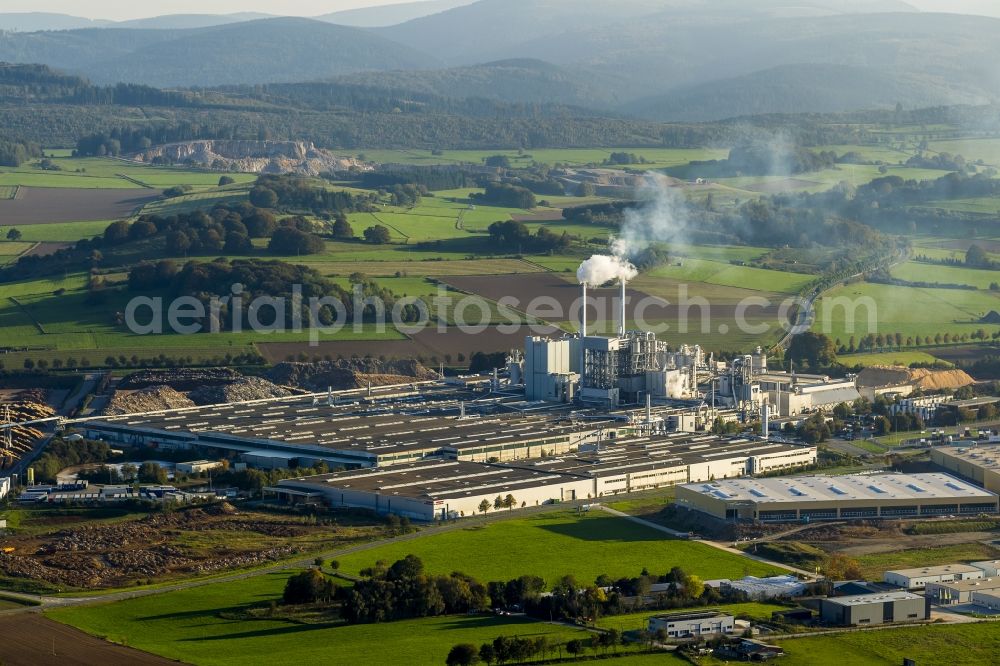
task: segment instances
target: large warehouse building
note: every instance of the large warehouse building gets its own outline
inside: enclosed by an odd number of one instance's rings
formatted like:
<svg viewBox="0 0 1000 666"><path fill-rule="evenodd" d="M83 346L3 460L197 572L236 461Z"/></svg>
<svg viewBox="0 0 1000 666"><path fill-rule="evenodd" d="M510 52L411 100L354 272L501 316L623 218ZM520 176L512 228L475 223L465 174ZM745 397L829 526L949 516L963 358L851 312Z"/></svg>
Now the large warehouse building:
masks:
<svg viewBox="0 0 1000 666"><path fill-rule="evenodd" d="M724 438L709 434L692 434L676 433L662 436L629 438L593 446L583 446L577 454L511 463L529 469L582 476L594 480L590 495L597 498L627 492L633 492L666 486L718 479L726 479L773 471L788 471L816 463L816 447L783 444L742 437Z"/></svg>
<svg viewBox="0 0 1000 666"><path fill-rule="evenodd" d="M677 490L677 505L706 513L721 519L774 521L823 520L866 518L895 518L907 516L932 516L962 514L996 513L998 509L998 495L946 474L887 474L844 476L811 476L778 478L717 480L707 483L695 483L679 486Z"/></svg>
<svg viewBox="0 0 1000 666"><path fill-rule="evenodd" d="M776 444L740 438L678 434L669 436L638 438L609 445L591 445L577 454L513 462L488 463L435 459L406 463L375 469L371 468L282 481L267 492L287 502L317 501L336 507L353 507L403 515L414 519L427 520L475 515L484 499L492 509L496 497L513 496L517 503L507 509L550 503L598 498L708 479L715 474L735 477L761 470L786 469L815 461L816 448Z"/></svg>
<svg viewBox="0 0 1000 666"><path fill-rule="evenodd" d="M976 566L964 564L948 564L918 568L887 571L883 573L883 582L907 589L924 589L928 584L980 579L984 578L984 571Z"/></svg>
<svg viewBox="0 0 1000 666"><path fill-rule="evenodd" d="M932 462L960 476L974 481L990 491L1000 493L1000 444L972 445L966 444L961 446L950 446L932 447L930 453Z"/></svg>
<svg viewBox="0 0 1000 666"><path fill-rule="evenodd" d="M486 502L487 511L512 509L586 498L593 484L582 477L526 470L517 468L456 461L431 460L394 466L383 469L371 468L284 481L266 491L288 502L316 498L333 507L349 507L369 509L379 513L389 513L425 521L474 515L481 512L481 505ZM515 502L509 506L496 506L496 499L506 500L509 495Z"/></svg>
<svg viewBox="0 0 1000 666"><path fill-rule="evenodd" d="M828 598L821 601L821 619L826 623L841 626L867 626L892 623L913 622L930 619L930 601L924 597L908 592L898 591L866 595Z"/></svg>

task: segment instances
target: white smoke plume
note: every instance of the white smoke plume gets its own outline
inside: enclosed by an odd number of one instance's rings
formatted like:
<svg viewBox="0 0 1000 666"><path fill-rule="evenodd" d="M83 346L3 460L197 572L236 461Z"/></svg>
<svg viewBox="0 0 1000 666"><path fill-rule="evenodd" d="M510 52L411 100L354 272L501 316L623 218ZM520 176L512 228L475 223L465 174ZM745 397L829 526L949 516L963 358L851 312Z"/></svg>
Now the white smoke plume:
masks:
<svg viewBox="0 0 1000 666"><path fill-rule="evenodd" d="M671 181L663 175L649 172L637 192L642 204L638 207L626 210L619 234L610 241L611 252L617 257L627 259L636 257L653 243L664 243L669 245L671 250L689 245L689 228L683 195L678 188L671 186Z"/></svg>
<svg viewBox="0 0 1000 666"><path fill-rule="evenodd" d="M577 272L577 278L580 283L596 287L615 280L625 282L632 280L638 275L637 269L627 260L617 256L595 255L582 263Z"/></svg>

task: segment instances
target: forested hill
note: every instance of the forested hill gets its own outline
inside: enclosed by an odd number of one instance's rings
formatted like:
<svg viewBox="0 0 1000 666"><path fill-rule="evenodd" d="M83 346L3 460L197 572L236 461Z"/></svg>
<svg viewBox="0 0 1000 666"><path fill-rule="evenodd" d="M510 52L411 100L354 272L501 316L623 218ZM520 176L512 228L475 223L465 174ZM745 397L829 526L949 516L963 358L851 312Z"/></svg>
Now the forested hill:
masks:
<svg viewBox="0 0 1000 666"><path fill-rule="evenodd" d="M803 64L782 66L733 78L681 87L668 93L640 99L627 104L624 110L639 117L668 121L685 120L711 120L785 112L791 109L807 109L817 113L835 113L867 108L893 108L897 103L909 108L956 104L986 104L990 99L982 93L956 85L946 88L914 76L895 74L884 69L833 64Z"/></svg>
<svg viewBox="0 0 1000 666"><path fill-rule="evenodd" d="M30 33L0 33L0 61L47 64L106 86L122 82L159 87L204 87L326 81L450 98L480 97L515 104L550 104L601 109L603 115L631 115L653 120L707 120L766 112L823 112L862 109L988 103L999 98L1000 19L952 14L923 14L896 0L753 0L481 0L392 26L366 29L328 23L334 19L207 17L226 24L194 28L189 16L164 17L110 27ZM419 8L398 8L400 17Z"/></svg>
<svg viewBox="0 0 1000 666"><path fill-rule="evenodd" d="M439 64L434 58L365 30L299 18L274 18L190 30L152 29L90 29L59 32L5 33L0 41L0 61L41 63L86 76L95 82L105 84L125 82L159 86L191 86L312 80L365 70L431 67Z"/></svg>

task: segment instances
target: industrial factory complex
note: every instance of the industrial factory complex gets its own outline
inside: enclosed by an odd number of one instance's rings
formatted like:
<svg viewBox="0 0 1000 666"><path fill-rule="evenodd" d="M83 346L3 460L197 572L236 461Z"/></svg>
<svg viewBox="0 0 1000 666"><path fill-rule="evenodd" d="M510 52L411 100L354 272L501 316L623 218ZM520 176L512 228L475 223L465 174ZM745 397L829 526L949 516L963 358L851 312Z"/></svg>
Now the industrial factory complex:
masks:
<svg viewBox="0 0 1000 666"><path fill-rule="evenodd" d="M82 423L84 435L118 445L192 451L203 457L226 456L262 469L310 467L322 462L338 472L282 482L266 491L283 501L369 509L424 520L468 516L501 506L510 509L550 503L599 498L675 485L680 506L725 520L791 521L994 513L998 511L996 457L976 449L935 452L936 462L987 489L945 474L885 475L858 477L748 478L793 472L817 463L817 447L773 440L769 432L772 421L825 411L860 398L853 377L842 379L773 371L763 350L720 363L697 346L671 346L650 333L620 329L612 338L588 335L585 314L578 334L556 338L530 337L507 357L506 368L488 377L459 378L101 418ZM717 422L760 423L760 435L718 436L708 431Z"/></svg>

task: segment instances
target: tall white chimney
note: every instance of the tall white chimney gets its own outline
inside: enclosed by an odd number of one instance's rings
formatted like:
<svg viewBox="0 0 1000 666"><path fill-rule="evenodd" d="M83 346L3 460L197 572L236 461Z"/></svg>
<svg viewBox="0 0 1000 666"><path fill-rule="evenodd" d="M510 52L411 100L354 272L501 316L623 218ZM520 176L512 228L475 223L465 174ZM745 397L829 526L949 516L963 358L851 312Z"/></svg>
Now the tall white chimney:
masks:
<svg viewBox="0 0 1000 666"><path fill-rule="evenodd" d="M651 396L648 392L646 395L646 431L647 435L652 435L652 427L651 404Z"/></svg>
<svg viewBox="0 0 1000 666"><path fill-rule="evenodd" d="M766 441L769 437L769 415L770 410L769 408L769 404L765 403L762 408L762 436Z"/></svg>
<svg viewBox="0 0 1000 666"><path fill-rule="evenodd" d="M625 338L626 322L626 282L623 278L621 281L620 323L619 328L619 338Z"/></svg>

